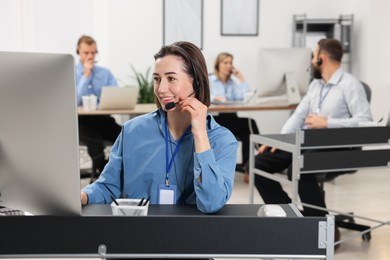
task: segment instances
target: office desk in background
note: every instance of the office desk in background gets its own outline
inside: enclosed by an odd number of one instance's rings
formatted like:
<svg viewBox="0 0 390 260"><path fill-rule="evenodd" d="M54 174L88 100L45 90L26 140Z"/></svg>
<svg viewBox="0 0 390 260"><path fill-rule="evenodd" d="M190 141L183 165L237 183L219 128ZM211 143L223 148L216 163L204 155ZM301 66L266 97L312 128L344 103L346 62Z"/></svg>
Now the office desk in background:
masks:
<svg viewBox="0 0 390 260"><path fill-rule="evenodd" d="M296 105L285 105L287 106L279 105L273 105L269 104L265 105L249 105L251 104L246 105L211 105L208 110L211 113L227 113L249 111L260 111L283 110L294 110L296 107ZM115 115L113 114L122 115L128 115L133 116L140 115L155 111L157 108L155 104L137 104L135 108L130 110L102 110L88 111L84 111L82 107L78 107L78 114L81 115Z"/></svg>
<svg viewBox="0 0 390 260"><path fill-rule="evenodd" d="M257 217L257 211L261 205L246 205L230 204L224 206L217 214L204 214L198 211L194 205L150 205L148 216L135 217L111 216L111 210L110 205L90 205L83 207L83 217L45 216L15 217L0 217L0 224L2 231L0 238L0 258L31 257L94 257L121 258L125 257L144 258L204 258L213 257L260 258L298 258L333 259L333 247L328 245L333 245L333 233L334 217L302 217L294 205L281 205L288 217Z"/></svg>

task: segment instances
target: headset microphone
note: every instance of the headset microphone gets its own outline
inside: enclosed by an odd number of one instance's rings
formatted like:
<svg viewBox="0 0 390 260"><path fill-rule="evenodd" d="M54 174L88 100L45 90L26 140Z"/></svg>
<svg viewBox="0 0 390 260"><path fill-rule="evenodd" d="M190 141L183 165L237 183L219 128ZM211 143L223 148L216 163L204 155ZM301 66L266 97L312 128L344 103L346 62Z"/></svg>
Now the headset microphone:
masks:
<svg viewBox="0 0 390 260"><path fill-rule="evenodd" d="M175 107L177 103L173 102L170 102L166 104L165 107L166 110L169 110Z"/></svg>
<svg viewBox="0 0 390 260"><path fill-rule="evenodd" d="M168 110L173 109L180 101L176 102L170 102L165 105L165 109ZM187 96L189 97L193 95L197 90L198 92L198 88L196 89L189 95Z"/></svg>

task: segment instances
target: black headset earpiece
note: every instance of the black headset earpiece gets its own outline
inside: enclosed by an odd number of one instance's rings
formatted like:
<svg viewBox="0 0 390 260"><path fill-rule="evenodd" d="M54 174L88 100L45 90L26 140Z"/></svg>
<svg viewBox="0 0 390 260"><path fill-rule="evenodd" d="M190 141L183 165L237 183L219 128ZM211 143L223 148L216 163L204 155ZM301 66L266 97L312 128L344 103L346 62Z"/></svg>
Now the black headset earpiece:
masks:
<svg viewBox="0 0 390 260"><path fill-rule="evenodd" d="M199 83L196 72L194 65L191 59L189 57L189 59L192 69L194 76L193 83L193 87L194 91L197 91L199 87Z"/></svg>
<svg viewBox="0 0 390 260"><path fill-rule="evenodd" d="M322 58L318 58L316 64L317 66L321 66L322 64Z"/></svg>

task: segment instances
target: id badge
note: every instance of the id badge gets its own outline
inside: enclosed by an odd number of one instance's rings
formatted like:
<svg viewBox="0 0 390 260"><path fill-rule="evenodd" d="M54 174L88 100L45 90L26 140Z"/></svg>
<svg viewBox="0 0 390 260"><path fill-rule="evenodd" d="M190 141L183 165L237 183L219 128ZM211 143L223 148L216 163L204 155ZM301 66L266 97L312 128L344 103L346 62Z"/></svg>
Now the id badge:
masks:
<svg viewBox="0 0 390 260"><path fill-rule="evenodd" d="M176 185L170 185L166 186L165 184L159 184L158 189L158 204L176 204Z"/></svg>

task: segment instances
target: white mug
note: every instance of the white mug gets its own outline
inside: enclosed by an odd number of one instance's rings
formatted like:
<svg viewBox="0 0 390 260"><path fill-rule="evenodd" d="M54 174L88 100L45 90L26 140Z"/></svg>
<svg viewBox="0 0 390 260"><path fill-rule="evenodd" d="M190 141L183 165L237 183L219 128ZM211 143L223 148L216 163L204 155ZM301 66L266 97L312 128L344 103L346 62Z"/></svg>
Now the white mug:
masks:
<svg viewBox="0 0 390 260"><path fill-rule="evenodd" d="M82 96L82 103L84 111L92 111L97 109L97 97L94 95L90 95L86 96Z"/></svg>

